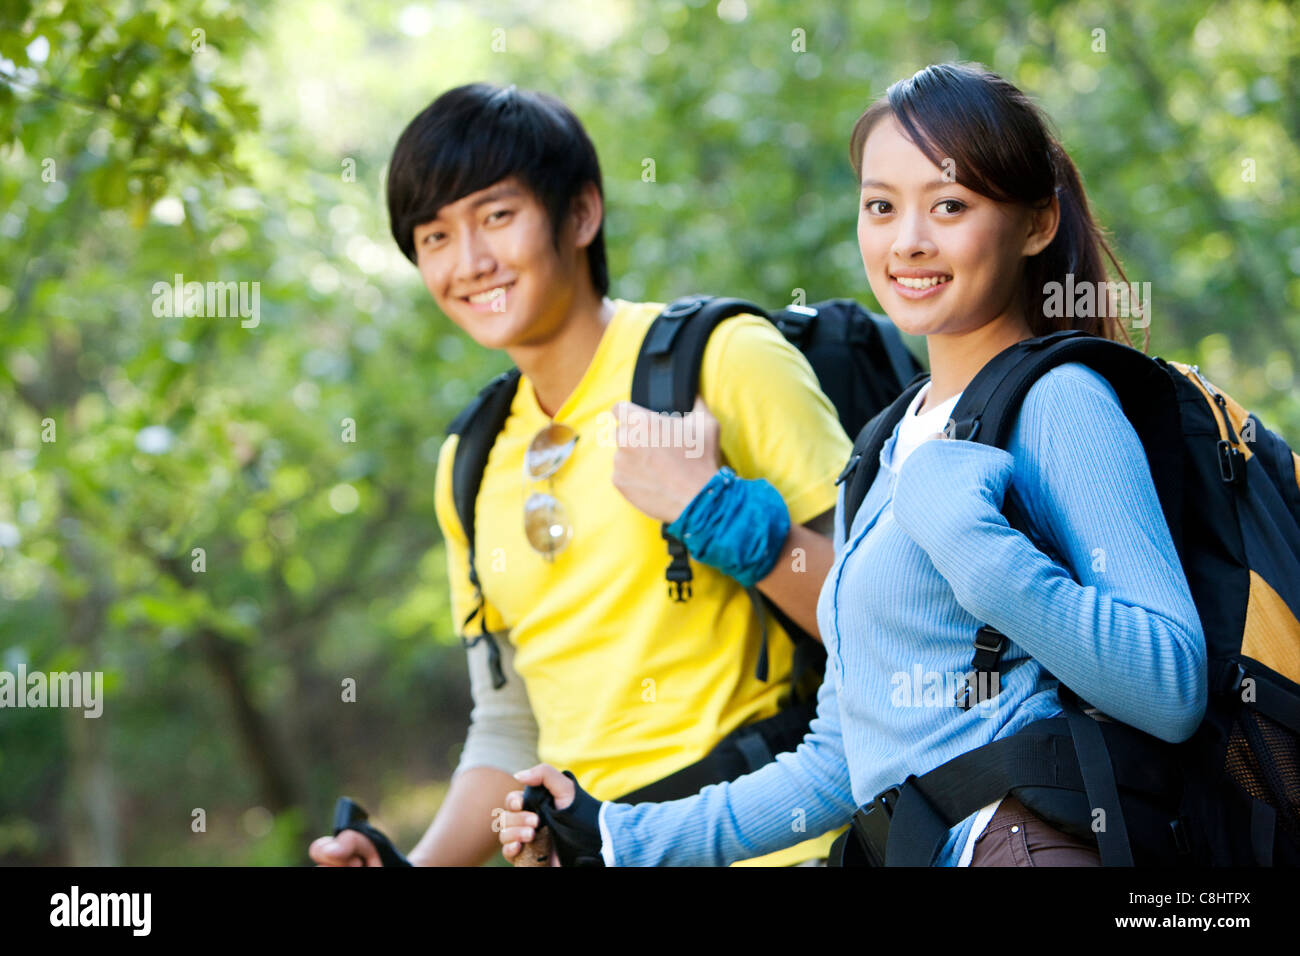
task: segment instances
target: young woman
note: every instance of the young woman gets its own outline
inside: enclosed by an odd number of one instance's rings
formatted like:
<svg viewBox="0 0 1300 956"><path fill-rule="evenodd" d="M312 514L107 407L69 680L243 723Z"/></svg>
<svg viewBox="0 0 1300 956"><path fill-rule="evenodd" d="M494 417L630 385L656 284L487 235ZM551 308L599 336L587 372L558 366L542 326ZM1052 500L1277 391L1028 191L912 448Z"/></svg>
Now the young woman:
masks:
<svg viewBox="0 0 1300 956"><path fill-rule="evenodd" d="M1191 736L1206 705L1206 650L1200 624L1138 440L1107 381L1084 366L1068 363L1042 377L1028 393L1008 450L944 438L943 427L963 390L988 360L1015 342L1070 326L1112 338L1127 338L1118 320L1102 315L1060 317L1044 304L1050 282L1104 282L1110 252L1093 220L1076 170L1035 106L1013 85L981 68L936 64L895 85L857 121L851 139L851 159L861 184L858 236L867 278L882 307L904 332L925 336L933 375L881 453L879 472L849 529L837 508L836 559L821 593L817 617L830 658L813 728L797 750L744 777L668 804L598 804L550 766L517 774L522 783L545 784L607 865L714 865L776 849L846 823L854 809L889 787L1061 711L1058 679L1104 714L1171 742ZM1098 865L1096 847L1055 830L1008 796L955 825L934 861L938 865ZM990 703L965 710L914 685L969 670L973 636L982 624L1007 634L999 693ZM508 858L532 838L538 819L512 793L499 833ZM1035 533L1036 543L1009 526L1000 509L1009 494Z"/></svg>

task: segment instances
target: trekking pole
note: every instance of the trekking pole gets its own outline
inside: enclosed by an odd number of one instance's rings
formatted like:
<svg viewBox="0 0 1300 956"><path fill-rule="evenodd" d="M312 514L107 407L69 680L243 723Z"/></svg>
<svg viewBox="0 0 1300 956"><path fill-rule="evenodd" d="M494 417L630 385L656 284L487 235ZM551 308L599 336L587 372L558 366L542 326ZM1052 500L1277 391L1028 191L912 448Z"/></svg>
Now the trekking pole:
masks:
<svg viewBox="0 0 1300 956"><path fill-rule="evenodd" d="M546 867L550 865L550 860L554 846L554 839L550 828L539 822L532 841L523 844L520 852L513 861L514 867ZM553 799L545 787L530 786L526 787L523 796L523 810L537 814L539 821L544 821L543 805L553 806Z"/></svg>
<svg viewBox="0 0 1300 956"><path fill-rule="evenodd" d="M522 844L522 851L513 859L513 866L518 867L546 867L550 865L550 859L553 847L553 841L550 829L546 827L539 827L536 832L533 841Z"/></svg>

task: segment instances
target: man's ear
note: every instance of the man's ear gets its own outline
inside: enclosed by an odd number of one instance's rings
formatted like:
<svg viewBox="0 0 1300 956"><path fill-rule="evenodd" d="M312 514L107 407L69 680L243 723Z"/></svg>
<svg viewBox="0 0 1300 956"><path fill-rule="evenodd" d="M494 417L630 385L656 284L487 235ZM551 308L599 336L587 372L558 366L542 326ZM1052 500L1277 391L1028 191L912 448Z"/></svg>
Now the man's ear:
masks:
<svg viewBox="0 0 1300 956"><path fill-rule="evenodd" d="M1058 195L1053 194L1048 202L1037 208L1031 210L1029 231L1023 249L1023 255L1030 257L1043 251L1053 240L1060 224L1060 207Z"/></svg>
<svg viewBox="0 0 1300 956"><path fill-rule="evenodd" d="M584 249L592 243L603 222L603 202L599 190L594 182L588 181L574 198L571 207L570 218L574 231L574 241L577 248Z"/></svg>

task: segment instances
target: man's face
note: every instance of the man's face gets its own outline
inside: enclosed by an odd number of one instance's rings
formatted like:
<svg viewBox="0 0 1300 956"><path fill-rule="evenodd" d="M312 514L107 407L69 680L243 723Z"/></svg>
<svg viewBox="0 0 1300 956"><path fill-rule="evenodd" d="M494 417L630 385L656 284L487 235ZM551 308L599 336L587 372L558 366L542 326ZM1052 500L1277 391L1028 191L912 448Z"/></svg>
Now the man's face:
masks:
<svg viewBox="0 0 1300 956"><path fill-rule="evenodd" d="M958 334L978 329L992 320L1023 322L1016 296L1022 274L1024 256L1038 251L1046 243L1028 239L1033 216L1026 208L989 199L951 181L961 170L944 171L929 160L905 135L894 119L885 119L874 128L864 144L858 227L859 244L868 281L883 309L900 329L913 335Z"/></svg>
<svg viewBox="0 0 1300 956"><path fill-rule="evenodd" d="M483 347L497 349L544 343L556 333L570 310L579 276L579 258L586 250L575 245L572 227L562 228L557 252L547 211L531 191L513 176L442 207L435 218L414 228L413 234L419 271L429 291L450 319Z"/></svg>

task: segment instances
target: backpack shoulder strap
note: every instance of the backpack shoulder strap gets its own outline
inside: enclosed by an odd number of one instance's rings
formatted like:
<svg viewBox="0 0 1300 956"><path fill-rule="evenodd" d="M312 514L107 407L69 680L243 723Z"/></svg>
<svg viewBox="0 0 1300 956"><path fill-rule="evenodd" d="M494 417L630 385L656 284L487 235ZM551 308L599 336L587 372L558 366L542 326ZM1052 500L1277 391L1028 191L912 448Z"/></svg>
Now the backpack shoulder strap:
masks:
<svg viewBox="0 0 1300 956"><path fill-rule="evenodd" d="M448 426L447 433L459 435L453 462L453 498L458 517L469 544L471 557L474 547L475 503L488 457L509 413L521 373L515 368L498 375L483 388L476 397Z"/></svg>
<svg viewBox="0 0 1300 956"><path fill-rule="evenodd" d="M1171 370L1132 347L1075 330L1065 330L1013 344L988 362L962 392L946 429L957 440L972 440L1006 450L1024 401L1033 384L1052 369L1069 362L1082 363L1104 377L1115 391L1123 411L1141 441L1173 543L1181 555L1183 546L1184 453L1180 410ZM972 669L977 685L983 674L998 671L1006 637L985 624L975 635ZM1009 495L1002 509L1012 527L1029 537L1030 529L1025 517ZM970 706L969 684L958 697L963 708ZM1065 440L1095 441L1092 435L1078 434Z"/></svg>
<svg viewBox="0 0 1300 956"><path fill-rule="evenodd" d="M665 308L654 321L644 337L634 370L631 392L632 402L655 411L689 413L693 407L699 388L700 371L707 342L716 326L729 317L748 313L767 317L766 311L753 303L739 299L695 295L679 298Z"/></svg>
<svg viewBox="0 0 1300 956"><path fill-rule="evenodd" d="M689 413L695 404L704 352L711 333L722 320L743 313L766 314L761 308L744 300L693 295L680 298L668 305L653 321L642 342L634 368L630 398L633 403L657 412ZM685 546L667 532L667 522L662 527L671 561L665 573L671 599L680 603L691 599L693 574ZM765 659L760 661L760 669L765 671Z"/></svg>
<svg viewBox="0 0 1300 956"><path fill-rule="evenodd" d="M452 474L452 492L455 509L468 545L467 561L469 578L474 590L476 605L462 625L462 640L468 647L481 640L487 640L494 687L499 689L506 682L500 660L499 650L487 629L483 595L475 566L475 506L487 461L496 439L509 415L521 373L516 367L491 379L476 397L448 426L447 433L459 436L453 459ZM465 638L470 622L477 616L481 616L481 632L472 642Z"/></svg>
<svg viewBox="0 0 1300 956"><path fill-rule="evenodd" d="M656 317L643 340L634 369L630 399L636 404L658 412L690 413L695 404L705 349L712 332L725 319L741 314L753 314L769 318L768 313L756 304L741 299L693 295L676 299ZM670 562L665 572L671 599L680 602L691 599L693 574L688 552L679 540L668 534L666 522L661 531L667 543ZM755 673L759 681L768 679L767 610L773 612L793 636L795 626L783 612L751 587L749 593L761 626L761 645Z"/></svg>
<svg viewBox="0 0 1300 956"><path fill-rule="evenodd" d="M865 424L858 433L848 462L836 480L836 485L846 482L843 513L843 526L847 537L857 513L879 470L879 456L885 444L918 392L929 380L929 374L924 372L915 376L893 402Z"/></svg>

